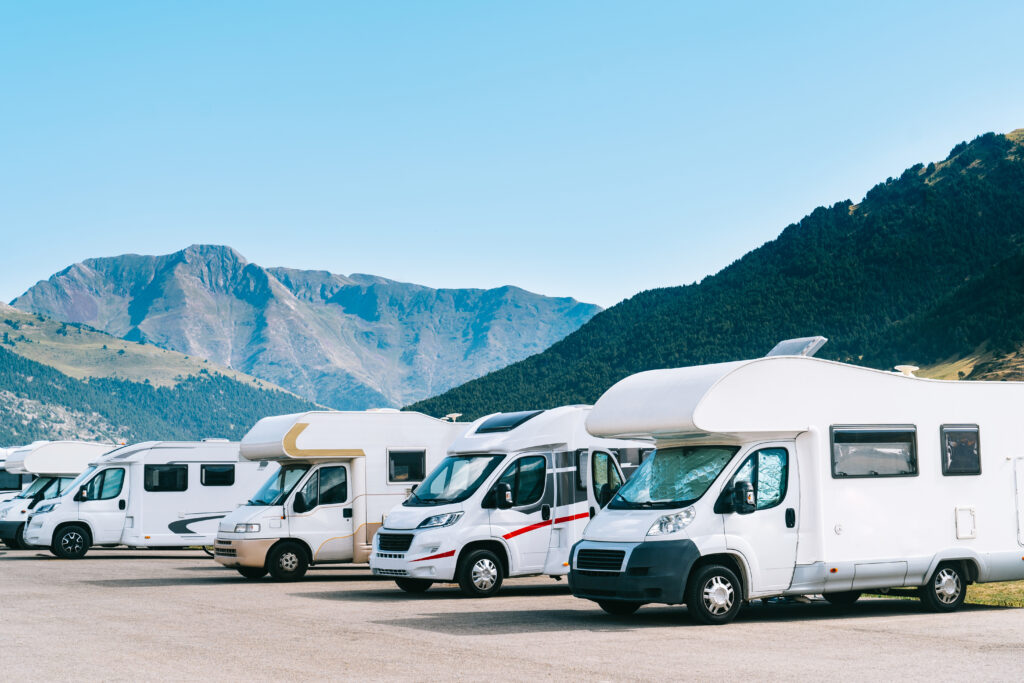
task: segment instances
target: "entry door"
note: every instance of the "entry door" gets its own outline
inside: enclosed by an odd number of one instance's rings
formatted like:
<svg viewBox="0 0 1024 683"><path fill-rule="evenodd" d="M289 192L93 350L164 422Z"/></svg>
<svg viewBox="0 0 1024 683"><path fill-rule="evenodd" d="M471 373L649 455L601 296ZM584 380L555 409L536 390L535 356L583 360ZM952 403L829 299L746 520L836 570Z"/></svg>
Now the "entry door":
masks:
<svg viewBox="0 0 1024 683"><path fill-rule="evenodd" d="M551 454L527 454L517 458L508 465L496 483L507 483L512 490L513 506L509 509L490 509L490 525L492 536L504 538L510 552L511 573L518 574L541 573L545 565L551 536L552 508L555 498L555 482L553 474L549 476L548 471L551 467Z"/></svg>
<svg viewBox="0 0 1024 683"><path fill-rule="evenodd" d="M1024 545L1024 458L1019 458L1015 460L1015 482L1016 504L1018 523L1018 541L1020 545Z"/></svg>
<svg viewBox="0 0 1024 683"><path fill-rule="evenodd" d="M762 444L745 459L724 490L731 491L736 482L745 481L753 484L757 509L749 514L725 513L724 520L727 547L738 551L746 557L752 573L752 589L757 592L787 589L791 585L796 559L799 518L799 488L794 443Z"/></svg>
<svg viewBox="0 0 1024 683"><path fill-rule="evenodd" d="M348 465L334 465L320 467L312 471L294 496L291 504L293 512L288 516L291 535L306 540L312 550L315 562L349 561L353 559L353 533L352 508L350 500L349 471ZM294 512L294 506L299 493L305 504L305 512Z"/></svg>
<svg viewBox="0 0 1024 683"><path fill-rule="evenodd" d="M125 469L117 467L99 470L85 485L86 491L86 499L79 503L79 517L90 525L94 545L120 543L126 516L128 489Z"/></svg>

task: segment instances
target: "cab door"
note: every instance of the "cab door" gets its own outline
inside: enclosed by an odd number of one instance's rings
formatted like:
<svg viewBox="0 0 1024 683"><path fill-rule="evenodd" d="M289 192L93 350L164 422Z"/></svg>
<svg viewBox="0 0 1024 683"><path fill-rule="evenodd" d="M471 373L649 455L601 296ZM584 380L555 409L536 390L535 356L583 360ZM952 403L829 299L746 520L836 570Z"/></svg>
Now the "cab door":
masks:
<svg viewBox="0 0 1024 683"><path fill-rule="evenodd" d="M494 485L507 484L512 492L512 506L507 509L493 508L489 510L489 520L492 536L503 538L509 549L510 559L510 574L530 574L543 572L551 536L552 510L555 499L555 479L553 473L548 474L552 464L550 453L532 453L517 457L507 465Z"/></svg>
<svg viewBox="0 0 1024 683"><path fill-rule="evenodd" d="M352 560L354 555L352 508L350 497L350 474L348 464L320 466L313 470L294 494L291 504L291 513L288 518L289 530L292 536L306 541L312 551L314 562L335 562Z"/></svg>
<svg viewBox="0 0 1024 683"><path fill-rule="evenodd" d="M112 467L99 470L83 487L85 491L84 499L79 501L79 518L89 525L92 535L92 540L95 545L120 543L127 512L128 483L126 479L126 469L119 467Z"/></svg>
<svg viewBox="0 0 1024 683"><path fill-rule="evenodd" d="M799 513L799 485L794 442L760 444L743 461L724 489L720 505L724 507L724 526L727 547L740 553L746 560L751 572L753 592L783 591L791 585L796 561ZM727 500L739 482L749 483L753 491L753 510L745 515L728 508Z"/></svg>
<svg viewBox="0 0 1024 683"><path fill-rule="evenodd" d="M622 485L624 479L616 458L606 451L596 450L591 452L588 497L593 515L608 504Z"/></svg>

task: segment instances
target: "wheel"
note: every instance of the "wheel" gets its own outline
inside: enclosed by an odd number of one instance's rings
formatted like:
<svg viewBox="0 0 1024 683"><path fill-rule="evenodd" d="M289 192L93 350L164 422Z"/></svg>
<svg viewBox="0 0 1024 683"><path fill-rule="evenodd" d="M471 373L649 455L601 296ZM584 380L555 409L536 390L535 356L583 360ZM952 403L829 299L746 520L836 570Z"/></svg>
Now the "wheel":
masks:
<svg viewBox="0 0 1024 683"><path fill-rule="evenodd" d="M260 579L268 573L266 567L237 567L237 572L247 579Z"/></svg>
<svg viewBox="0 0 1024 683"><path fill-rule="evenodd" d="M402 590L409 593L422 593L427 591L431 586L433 582L428 580L408 578L396 578L395 581L396 585Z"/></svg>
<svg viewBox="0 0 1024 683"><path fill-rule="evenodd" d="M268 562L268 569L271 576L280 581L293 581L302 578L306 573L308 566L305 549L297 543L291 542L285 542L274 547L271 551Z"/></svg>
<svg viewBox="0 0 1024 683"><path fill-rule="evenodd" d="M967 580L961 565L953 563L945 563L939 565L928 583L918 589L918 593L923 605L930 611L939 612L951 612L960 608L964 602L966 596Z"/></svg>
<svg viewBox="0 0 1024 683"><path fill-rule="evenodd" d="M489 550L482 549L470 552L460 564L458 572L458 582L463 593L472 597L490 597L497 593L503 580L500 560L495 553Z"/></svg>
<svg viewBox="0 0 1024 683"><path fill-rule="evenodd" d="M76 525L69 525L59 530L54 536L51 547L51 552L58 557L66 559L79 559L85 556L90 544L89 534L86 528Z"/></svg>
<svg viewBox="0 0 1024 683"><path fill-rule="evenodd" d="M712 564L700 568L690 579L686 593L686 603L692 619L699 623L715 625L728 623L734 619L740 610L742 599L742 588L739 580L733 571L722 565Z"/></svg>
<svg viewBox="0 0 1024 683"><path fill-rule="evenodd" d="M862 593L859 591L842 591L844 592L823 593L824 599L834 606L841 607L846 607L852 605L858 600Z"/></svg>
<svg viewBox="0 0 1024 683"><path fill-rule="evenodd" d="M614 600L610 600L606 601L602 600L597 603L603 611L610 615L617 616L627 616L633 614L638 610L642 603L637 602Z"/></svg>

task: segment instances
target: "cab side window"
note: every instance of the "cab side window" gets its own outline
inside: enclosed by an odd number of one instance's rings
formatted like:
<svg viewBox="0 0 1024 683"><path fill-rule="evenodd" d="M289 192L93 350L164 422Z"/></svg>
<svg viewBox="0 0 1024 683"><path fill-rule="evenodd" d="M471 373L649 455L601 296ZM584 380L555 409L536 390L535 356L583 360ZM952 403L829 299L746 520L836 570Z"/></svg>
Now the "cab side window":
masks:
<svg viewBox="0 0 1024 683"><path fill-rule="evenodd" d="M592 465L594 493L599 505L603 507L607 504L622 485L622 480L611 456L605 452L595 451L592 455Z"/></svg>
<svg viewBox="0 0 1024 683"><path fill-rule="evenodd" d="M752 485L756 494L756 509L760 510L775 507L785 498L788 476L788 452L783 448L766 448L758 451L750 456L743 464L734 476L732 485L738 482L747 482Z"/></svg>
<svg viewBox="0 0 1024 683"><path fill-rule="evenodd" d="M347 473L345 467L328 467L322 468L319 472L320 479L319 492L319 504L324 505L341 504L347 501Z"/></svg>
<svg viewBox="0 0 1024 683"><path fill-rule="evenodd" d="M86 495L88 501L113 499L120 494L122 488L124 477L124 470L119 468L112 468L103 470L93 477L86 486L87 490Z"/></svg>
<svg viewBox="0 0 1024 683"><path fill-rule="evenodd" d="M533 504L539 501L543 495L546 473L546 458L542 456L527 456L517 460L508 467L499 480L499 483L505 483L509 485L513 494L513 507Z"/></svg>
<svg viewBox="0 0 1024 683"><path fill-rule="evenodd" d="M318 470L312 474L300 491L305 504L305 510L311 510L319 504L319 479L320 471Z"/></svg>

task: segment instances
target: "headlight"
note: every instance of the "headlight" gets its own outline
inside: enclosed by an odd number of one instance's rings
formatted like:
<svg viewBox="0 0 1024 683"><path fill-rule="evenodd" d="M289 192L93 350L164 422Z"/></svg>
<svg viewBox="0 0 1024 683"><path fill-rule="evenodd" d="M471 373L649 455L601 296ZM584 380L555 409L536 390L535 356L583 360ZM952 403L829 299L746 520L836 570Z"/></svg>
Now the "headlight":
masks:
<svg viewBox="0 0 1024 683"><path fill-rule="evenodd" d="M52 511L57 505L52 503L50 504L42 505L35 510L34 515L39 515L47 513Z"/></svg>
<svg viewBox="0 0 1024 683"><path fill-rule="evenodd" d="M3 508L0 512L0 519L4 519L8 516L9 508Z"/></svg>
<svg viewBox="0 0 1024 683"><path fill-rule="evenodd" d="M261 528L261 525L257 523L243 523L241 524L236 524L234 529L234 533L252 533L259 532Z"/></svg>
<svg viewBox="0 0 1024 683"><path fill-rule="evenodd" d="M463 516L463 512L454 512L431 516L420 523L417 528L435 528L451 526L455 523Z"/></svg>
<svg viewBox="0 0 1024 683"><path fill-rule="evenodd" d="M676 513L662 516L652 525L647 534L649 536L666 535L675 533L684 529L692 522L695 516L695 511L693 507L688 507Z"/></svg>

